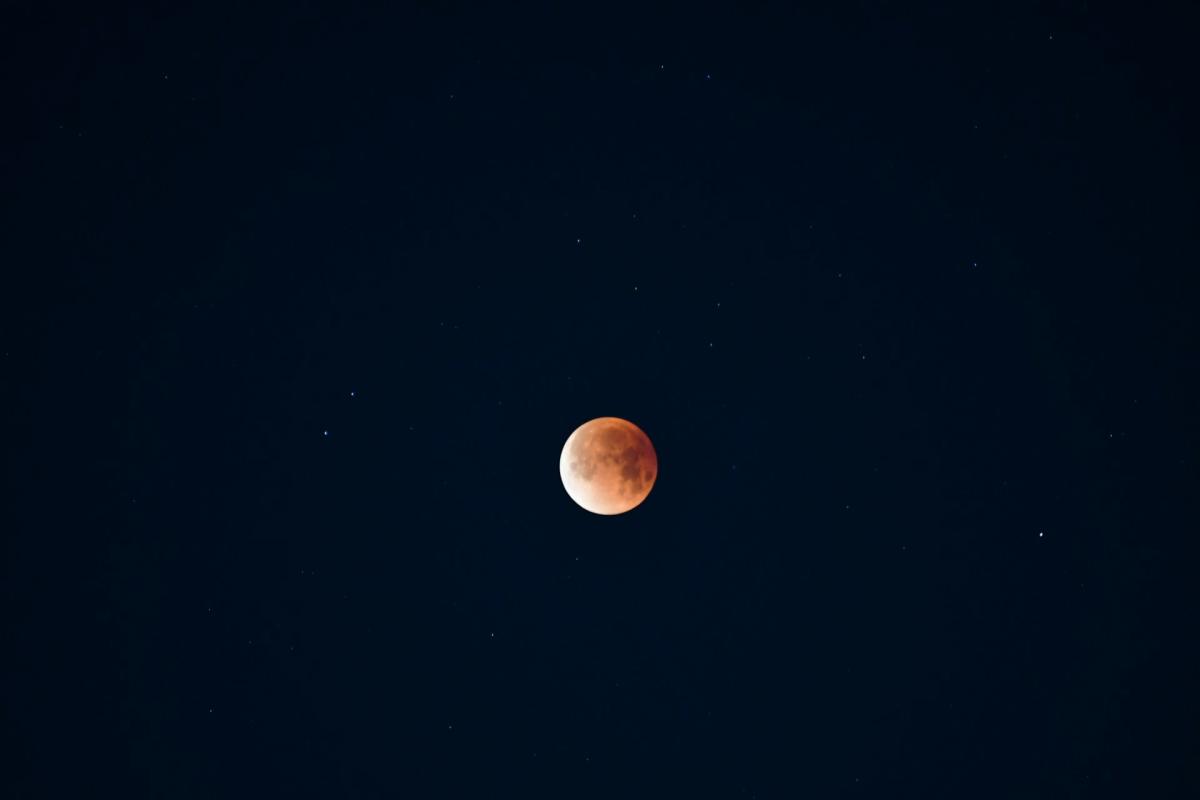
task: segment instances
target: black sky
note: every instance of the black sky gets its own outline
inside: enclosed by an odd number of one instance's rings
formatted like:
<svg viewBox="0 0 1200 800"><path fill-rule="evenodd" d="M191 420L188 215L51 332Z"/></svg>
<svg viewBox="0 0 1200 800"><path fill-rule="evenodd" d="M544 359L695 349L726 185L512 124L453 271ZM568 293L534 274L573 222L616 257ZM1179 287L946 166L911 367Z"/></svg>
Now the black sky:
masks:
<svg viewBox="0 0 1200 800"><path fill-rule="evenodd" d="M1196 10L1183 5L1012 4L860 4L507 10L440 4L94 8L6 5L0 63L7 116L1 157L0 388L5 409L4 797L1187 797L1197 792L1197 393ZM605 414L631 418L654 439L660 478L646 504L619 518L594 517L572 504L557 478L558 449L578 423Z"/></svg>

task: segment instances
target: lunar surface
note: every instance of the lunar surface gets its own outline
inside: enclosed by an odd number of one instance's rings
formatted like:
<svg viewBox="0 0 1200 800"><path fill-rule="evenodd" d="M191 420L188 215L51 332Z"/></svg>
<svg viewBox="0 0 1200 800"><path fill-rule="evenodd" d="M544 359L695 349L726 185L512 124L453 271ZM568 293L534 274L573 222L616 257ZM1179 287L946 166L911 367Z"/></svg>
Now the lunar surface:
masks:
<svg viewBox="0 0 1200 800"><path fill-rule="evenodd" d="M617 417L601 417L585 423L576 429L565 443L560 458L560 476L568 495L581 507L596 514L613 515L629 511L644 501L653 486L657 476L657 456L648 436L633 423Z"/></svg>

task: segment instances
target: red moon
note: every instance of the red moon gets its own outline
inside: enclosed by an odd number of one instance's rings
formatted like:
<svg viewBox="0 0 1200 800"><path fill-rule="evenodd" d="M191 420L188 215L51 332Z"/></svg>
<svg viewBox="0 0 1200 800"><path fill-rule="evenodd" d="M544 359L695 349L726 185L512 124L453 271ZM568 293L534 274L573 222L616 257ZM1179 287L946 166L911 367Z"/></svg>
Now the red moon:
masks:
<svg viewBox="0 0 1200 800"><path fill-rule="evenodd" d="M589 421L578 427L565 442L560 458L560 477L569 496L585 510L602 515L615 515L629 511L643 502L653 487L657 476L657 456L648 436L633 423L617 417L601 417Z"/></svg>

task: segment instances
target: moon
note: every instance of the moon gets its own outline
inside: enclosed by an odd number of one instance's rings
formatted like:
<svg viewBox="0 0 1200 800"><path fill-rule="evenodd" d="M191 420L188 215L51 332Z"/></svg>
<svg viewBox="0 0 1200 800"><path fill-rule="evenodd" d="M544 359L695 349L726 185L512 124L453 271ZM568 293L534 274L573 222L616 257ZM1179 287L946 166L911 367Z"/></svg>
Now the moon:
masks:
<svg viewBox="0 0 1200 800"><path fill-rule="evenodd" d="M593 514L614 515L629 511L643 502L651 491L657 476L657 456L648 436L632 422L616 417L599 417L580 425L567 440L560 455L560 476L566 492L580 506Z"/></svg>

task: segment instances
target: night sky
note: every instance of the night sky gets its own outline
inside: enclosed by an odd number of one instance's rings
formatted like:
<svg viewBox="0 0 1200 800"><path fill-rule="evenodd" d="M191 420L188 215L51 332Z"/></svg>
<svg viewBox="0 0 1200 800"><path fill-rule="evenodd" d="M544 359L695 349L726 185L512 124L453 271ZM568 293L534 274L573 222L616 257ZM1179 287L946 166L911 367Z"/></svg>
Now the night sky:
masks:
<svg viewBox="0 0 1200 800"><path fill-rule="evenodd" d="M1052 2L611 7L320 3L70 7L19 1L1 12L0 404L4 411L2 796L6 798L841 798L1167 798L1200 796L1198 581L1200 514L1200 221L1195 5ZM648 432L659 455L659 480L644 504L622 516L595 516L572 503L559 480L558 455L572 429L598 416L624 416Z"/></svg>

